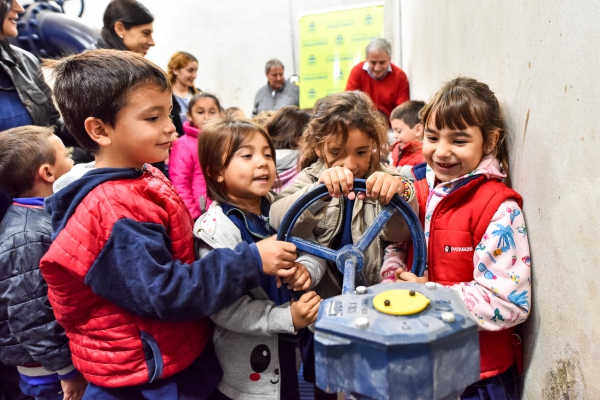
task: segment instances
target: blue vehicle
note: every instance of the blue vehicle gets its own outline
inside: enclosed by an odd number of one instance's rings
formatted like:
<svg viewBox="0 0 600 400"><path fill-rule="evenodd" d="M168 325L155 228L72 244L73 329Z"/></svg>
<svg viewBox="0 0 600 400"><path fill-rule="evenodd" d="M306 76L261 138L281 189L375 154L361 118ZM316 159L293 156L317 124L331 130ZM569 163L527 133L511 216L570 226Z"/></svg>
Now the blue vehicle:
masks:
<svg viewBox="0 0 600 400"><path fill-rule="evenodd" d="M12 44L25 50L35 55L39 58L58 57L68 54L73 54L83 52L100 37L100 31L89 27L75 18L65 14L64 4L67 0L35 0L31 3L24 5L25 11L20 17L18 23L18 37L8 39ZM84 0L80 0L79 17L84 13Z"/></svg>

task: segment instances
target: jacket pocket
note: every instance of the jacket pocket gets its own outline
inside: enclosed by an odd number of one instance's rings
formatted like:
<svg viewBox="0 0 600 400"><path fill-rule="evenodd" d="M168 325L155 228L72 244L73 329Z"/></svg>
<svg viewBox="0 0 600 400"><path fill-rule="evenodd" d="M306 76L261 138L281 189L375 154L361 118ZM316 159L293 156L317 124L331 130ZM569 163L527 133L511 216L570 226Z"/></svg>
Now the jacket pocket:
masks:
<svg viewBox="0 0 600 400"><path fill-rule="evenodd" d="M144 354L148 369L149 383L153 382L161 378L163 372L164 366L160 349L157 342L149 333L140 330L140 335L143 346Z"/></svg>

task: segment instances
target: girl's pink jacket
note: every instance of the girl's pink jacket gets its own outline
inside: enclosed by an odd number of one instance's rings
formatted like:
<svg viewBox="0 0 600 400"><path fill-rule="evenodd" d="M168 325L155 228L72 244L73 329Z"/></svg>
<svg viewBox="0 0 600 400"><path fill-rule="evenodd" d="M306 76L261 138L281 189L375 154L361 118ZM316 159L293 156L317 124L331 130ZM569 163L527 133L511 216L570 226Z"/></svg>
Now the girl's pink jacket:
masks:
<svg viewBox="0 0 600 400"><path fill-rule="evenodd" d="M194 219L197 219L208 207L212 201L208 200L206 183L201 168L198 155L198 142L201 131L190 124L187 120L183 125L185 134L174 143L171 150L169 166L169 174L171 181L182 198ZM201 197L204 204L204 210L201 210Z"/></svg>

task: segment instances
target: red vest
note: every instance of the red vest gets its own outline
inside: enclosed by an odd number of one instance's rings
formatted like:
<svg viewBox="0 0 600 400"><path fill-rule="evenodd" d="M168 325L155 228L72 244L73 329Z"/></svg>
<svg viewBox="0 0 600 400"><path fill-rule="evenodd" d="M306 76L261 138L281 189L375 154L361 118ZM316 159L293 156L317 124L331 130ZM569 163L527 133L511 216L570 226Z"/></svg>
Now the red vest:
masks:
<svg viewBox="0 0 600 400"><path fill-rule="evenodd" d="M398 141L393 145L391 150L393 163L395 167L407 165L412 166L420 164L426 161L425 160L422 151L422 143L413 141L406 144L403 149L400 149L400 145Z"/></svg>
<svg viewBox="0 0 600 400"><path fill-rule="evenodd" d="M139 179L109 181L98 186L85 197L54 241L41 263L41 268L48 285L48 295L58 322L63 326L70 341L73 363L88 381L102 387L118 387L145 384L151 379L144 352L141 332L148 334L158 347L163 367L163 373L153 379L167 378L186 368L199 356L212 334L212 324L208 318L189 322L168 322L137 316L94 294L84 282L87 273L109 237L114 223L120 218L130 218L138 221L158 223L166 227L171 240L173 258L189 264L194 261L192 229L192 219L183 202L171 185L156 169L150 167L150 172L146 172Z"/></svg>
<svg viewBox="0 0 600 400"><path fill-rule="evenodd" d="M473 281L473 257L475 248L480 242L492 218L504 200L513 199L521 206L522 202L521 196L498 180L488 179L480 175L462 185L440 201L431 218L428 249L428 274L429 280L448 286L463 282ZM513 327L499 331L480 331L481 379L494 376L505 371L517 361L513 344ZM420 210L419 215L422 222L429 191L426 180L422 178L415 182ZM448 246L466 248L471 251L447 252Z"/></svg>

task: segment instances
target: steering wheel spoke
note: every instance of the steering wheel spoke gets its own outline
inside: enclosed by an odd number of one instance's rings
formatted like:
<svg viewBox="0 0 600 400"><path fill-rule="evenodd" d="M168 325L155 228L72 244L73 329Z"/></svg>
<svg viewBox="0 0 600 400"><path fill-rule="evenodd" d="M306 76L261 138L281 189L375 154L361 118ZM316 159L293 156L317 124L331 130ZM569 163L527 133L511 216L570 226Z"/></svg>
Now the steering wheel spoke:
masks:
<svg viewBox="0 0 600 400"><path fill-rule="evenodd" d="M360 252L364 253L377 236L382 230L384 226L392 216L395 210L392 205L388 204L383 207L381 212L377 216L374 220L372 224L368 228L361 238L356 247Z"/></svg>
<svg viewBox="0 0 600 400"><path fill-rule="evenodd" d="M337 258L337 252L331 249L309 241L295 237L291 237L288 241L292 243L296 246L297 250L326 259L335 263Z"/></svg>

